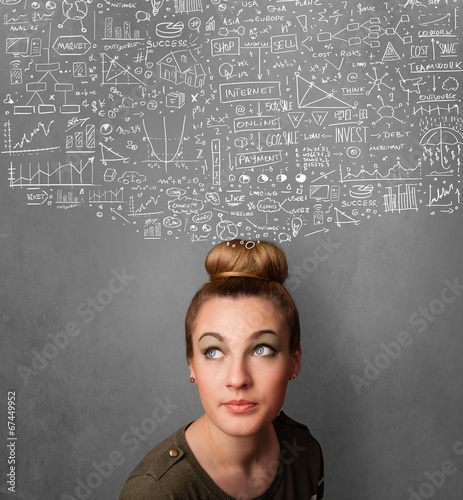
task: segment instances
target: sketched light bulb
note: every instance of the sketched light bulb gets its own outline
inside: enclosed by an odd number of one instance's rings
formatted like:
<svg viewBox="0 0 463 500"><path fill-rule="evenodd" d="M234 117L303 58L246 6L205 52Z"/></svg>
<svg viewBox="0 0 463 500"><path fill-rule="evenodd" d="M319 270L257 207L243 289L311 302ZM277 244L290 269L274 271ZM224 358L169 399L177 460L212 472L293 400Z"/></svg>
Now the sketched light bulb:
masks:
<svg viewBox="0 0 463 500"><path fill-rule="evenodd" d="M164 3L164 0L151 0L153 17L154 16L157 15L159 11Z"/></svg>
<svg viewBox="0 0 463 500"><path fill-rule="evenodd" d="M291 224L292 231L293 237L296 237L301 228L303 223L301 219L302 218L296 217L292 219Z"/></svg>

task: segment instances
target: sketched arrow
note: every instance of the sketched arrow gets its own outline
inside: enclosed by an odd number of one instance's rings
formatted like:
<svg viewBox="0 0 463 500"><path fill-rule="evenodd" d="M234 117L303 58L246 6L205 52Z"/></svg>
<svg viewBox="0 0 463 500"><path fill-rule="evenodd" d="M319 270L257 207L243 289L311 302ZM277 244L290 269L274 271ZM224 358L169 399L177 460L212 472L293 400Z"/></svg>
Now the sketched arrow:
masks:
<svg viewBox="0 0 463 500"><path fill-rule="evenodd" d="M316 234L320 232L324 232L325 233L329 231L329 229L325 228L323 228L321 229L308 234L304 235L304 237L310 236L311 235Z"/></svg>
<svg viewBox="0 0 463 500"><path fill-rule="evenodd" d="M263 75L261 71L261 50L259 46L258 51L258 67L259 69L258 74L257 76L259 80L262 79Z"/></svg>
<svg viewBox="0 0 463 500"><path fill-rule="evenodd" d="M47 192L40 188L30 188L29 191L36 191L38 190L42 192L45 196L41 202L31 203L28 202L27 204L28 206L41 205L45 203L49 198L49 194Z"/></svg>
<svg viewBox="0 0 463 500"><path fill-rule="evenodd" d="M227 154L229 155L229 161L228 166L231 171L235 170L234 169L234 167L232 161L231 153Z"/></svg>

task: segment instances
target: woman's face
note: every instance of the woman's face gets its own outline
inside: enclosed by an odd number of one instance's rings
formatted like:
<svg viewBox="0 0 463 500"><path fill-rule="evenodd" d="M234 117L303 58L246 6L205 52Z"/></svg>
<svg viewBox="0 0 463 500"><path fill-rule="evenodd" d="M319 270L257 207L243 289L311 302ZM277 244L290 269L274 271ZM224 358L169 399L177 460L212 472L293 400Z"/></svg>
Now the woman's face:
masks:
<svg viewBox="0 0 463 500"><path fill-rule="evenodd" d="M297 375L300 369L301 351L290 353L289 348L290 333L280 314L279 308L270 301L259 297L245 297L237 299L225 298L213 298L203 303L197 315L192 334L193 356L190 362L191 375L195 378L206 415L212 425L229 435L240 436L252 435L267 427L278 414L283 404L289 378L293 373Z"/></svg>

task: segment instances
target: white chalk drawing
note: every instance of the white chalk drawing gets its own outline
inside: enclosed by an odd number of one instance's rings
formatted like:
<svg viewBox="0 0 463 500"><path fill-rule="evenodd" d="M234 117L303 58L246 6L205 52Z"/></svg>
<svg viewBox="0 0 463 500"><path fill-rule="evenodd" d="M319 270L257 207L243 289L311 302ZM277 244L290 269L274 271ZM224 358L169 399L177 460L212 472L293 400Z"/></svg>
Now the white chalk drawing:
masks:
<svg viewBox="0 0 463 500"><path fill-rule="evenodd" d="M151 0L145 4L64 0L60 2L1 2L0 56L4 70L0 75L3 144L0 148L8 185L33 210L60 209L60 217L85 207L103 223L124 225L127 232L154 244L159 239L214 243L231 238L266 238L285 243L343 227L356 226L380 218L457 213L460 208L463 123L461 113L463 68L461 5L457 2L422 2L414 0L364 4L346 0L340 6L312 1L282 2L254 1Z"/></svg>
<svg viewBox="0 0 463 500"><path fill-rule="evenodd" d="M63 28L65 23L69 21L79 21L82 33L88 30L84 27L83 20L88 14L88 4L90 4L92 0L62 0L62 12L65 18L62 24L57 25L59 28Z"/></svg>

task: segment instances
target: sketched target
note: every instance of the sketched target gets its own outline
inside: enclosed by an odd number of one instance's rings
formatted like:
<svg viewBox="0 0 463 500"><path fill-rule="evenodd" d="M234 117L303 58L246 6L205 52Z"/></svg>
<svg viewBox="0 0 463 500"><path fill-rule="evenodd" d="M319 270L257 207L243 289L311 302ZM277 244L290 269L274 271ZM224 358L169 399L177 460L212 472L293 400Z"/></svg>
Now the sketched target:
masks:
<svg viewBox="0 0 463 500"><path fill-rule="evenodd" d="M361 153L361 149L355 146L351 146L347 148L346 153L348 157L355 159L360 157Z"/></svg>

